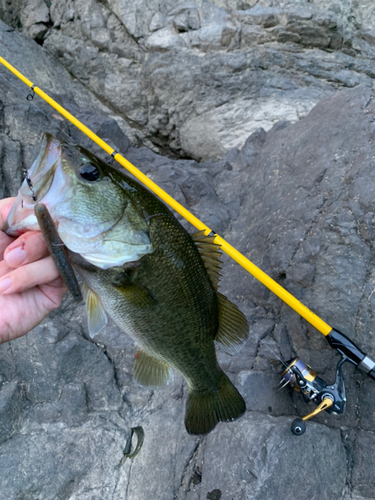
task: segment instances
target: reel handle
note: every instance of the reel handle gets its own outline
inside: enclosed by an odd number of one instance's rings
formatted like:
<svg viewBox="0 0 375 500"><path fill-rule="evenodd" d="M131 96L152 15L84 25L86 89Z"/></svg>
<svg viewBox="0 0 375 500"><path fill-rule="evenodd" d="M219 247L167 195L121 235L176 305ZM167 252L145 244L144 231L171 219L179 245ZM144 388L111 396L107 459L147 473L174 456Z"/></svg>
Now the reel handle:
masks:
<svg viewBox="0 0 375 500"><path fill-rule="evenodd" d="M308 420L314 416L330 408L334 403L333 399L329 397L325 397L315 410L308 414L303 417L302 418L303 422Z"/></svg>
<svg viewBox="0 0 375 500"><path fill-rule="evenodd" d="M337 330L333 329L326 337L331 347L335 348L349 361L367 374L371 378L375 381L375 362L360 349L356 345L354 342L345 335Z"/></svg>
<svg viewBox="0 0 375 500"><path fill-rule="evenodd" d="M323 411L327 410L329 408L333 405L333 400L328 397L325 397L316 409L307 415L301 418L296 418L292 423L291 427L291 431L294 435L299 436L305 433L306 429L306 425L305 422L314 416L318 414Z"/></svg>

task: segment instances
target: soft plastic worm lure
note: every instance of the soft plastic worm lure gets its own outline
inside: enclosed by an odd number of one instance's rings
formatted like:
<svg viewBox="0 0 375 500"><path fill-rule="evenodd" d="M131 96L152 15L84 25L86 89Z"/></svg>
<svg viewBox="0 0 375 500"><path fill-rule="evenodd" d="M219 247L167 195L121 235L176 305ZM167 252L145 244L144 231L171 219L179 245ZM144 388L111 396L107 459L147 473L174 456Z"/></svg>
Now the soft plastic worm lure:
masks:
<svg viewBox="0 0 375 500"><path fill-rule="evenodd" d="M65 284L76 302L79 302L83 300L82 294L74 271L69 261L65 245L60 238L55 225L47 208L43 203L35 203L34 212L51 256Z"/></svg>
<svg viewBox="0 0 375 500"><path fill-rule="evenodd" d="M131 431L129 439L127 441L126 446L123 453L123 456L120 462L119 467L121 467L125 462L127 458L134 459L137 455L141 449L144 441L144 431L141 426L137 426L132 428L131 427ZM137 444L133 452L131 452L132 444L132 438L135 433L137 437Z"/></svg>

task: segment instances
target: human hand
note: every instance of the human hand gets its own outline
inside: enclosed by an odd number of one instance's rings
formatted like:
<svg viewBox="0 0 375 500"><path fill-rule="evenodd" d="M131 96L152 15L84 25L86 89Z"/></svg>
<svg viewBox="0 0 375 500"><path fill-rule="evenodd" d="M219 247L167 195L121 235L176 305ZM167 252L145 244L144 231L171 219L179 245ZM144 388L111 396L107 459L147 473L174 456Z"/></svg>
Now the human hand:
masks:
<svg viewBox="0 0 375 500"><path fill-rule="evenodd" d="M15 198L0 200L0 344L23 336L35 327L53 310L58 308L67 290L48 251L41 232L30 230L17 238L11 238L2 232L5 220Z"/></svg>

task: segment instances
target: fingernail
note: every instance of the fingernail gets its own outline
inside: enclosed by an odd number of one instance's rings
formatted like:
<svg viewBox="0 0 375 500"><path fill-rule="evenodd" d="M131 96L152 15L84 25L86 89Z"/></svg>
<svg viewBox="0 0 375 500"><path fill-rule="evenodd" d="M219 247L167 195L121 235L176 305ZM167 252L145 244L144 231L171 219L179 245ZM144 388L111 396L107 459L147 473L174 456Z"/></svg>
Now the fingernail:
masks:
<svg viewBox="0 0 375 500"><path fill-rule="evenodd" d="M9 289L11 287L12 283L10 279L8 278L6 278L0 281L0 293L2 293Z"/></svg>
<svg viewBox="0 0 375 500"><path fill-rule="evenodd" d="M5 259L7 263L10 267L17 267L23 263L25 261L26 257L26 253L24 249L20 246L18 246L7 254Z"/></svg>

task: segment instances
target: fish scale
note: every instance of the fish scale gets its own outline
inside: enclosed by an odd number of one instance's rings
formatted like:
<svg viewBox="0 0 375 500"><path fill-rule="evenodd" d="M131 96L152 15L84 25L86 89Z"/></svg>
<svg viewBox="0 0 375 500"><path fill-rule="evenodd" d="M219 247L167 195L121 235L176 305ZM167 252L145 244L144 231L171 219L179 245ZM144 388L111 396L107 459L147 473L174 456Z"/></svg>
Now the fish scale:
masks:
<svg viewBox="0 0 375 500"><path fill-rule="evenodd" d="M89 333L93 337L106 326L108 316L135 341L137 348L134 367L134 377L144 385L162 385L170 380L172 367L180 372L187 382L189 393L186 405L185 427L190 434L205 434L211 431L219 421L231 421L241 416L246 410L245 401L217 363L215 341L228 353L235 354L247 339L248 327L245 316L217 290L220 267L218 248L203 232L191 236L158 198L139 183L104 162L82 147L60 142L50 134L45 134L40 154L28 172L36 198L45 206L58 230L59 236L67 248L70 261L84 282L84 295L87 309ZM8 218L9 233L37 228L33 199L26 180L21 188Z"/></svg>
<svg viewBox="0 0 375 500"><path fill-rule="evenodd" d="M213 340L218 328L218 301L217 296L198 251L191 237L177 221L158 216L150 220L150 237L154 250L152 254L144 256L137 267L126 272L129 279L127 286L118 287L113 285L113 280L108 272L91 268L91 271L76 265L77 271L92 290L102 298L103 305L111 318L141 347L154 356L167 362L182 373L186 379L190 379L192 385L202 390L213 385L212 373L218 371ZM140 290L156 300L140 308L136 298L136 293ZM124 289L134 287L134 304L131 298L124 300ZM186 366L186 357L196 357L195 363ZM182 261L184 267L176 266L176 260ZM161 206L156 206L155 211L160 212Z"/></svg>

